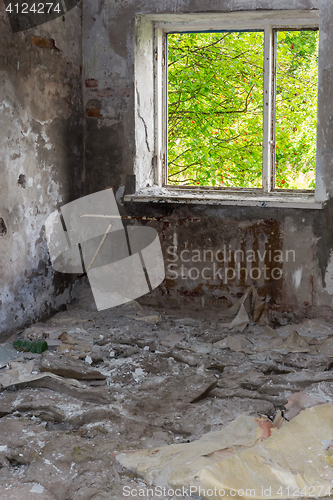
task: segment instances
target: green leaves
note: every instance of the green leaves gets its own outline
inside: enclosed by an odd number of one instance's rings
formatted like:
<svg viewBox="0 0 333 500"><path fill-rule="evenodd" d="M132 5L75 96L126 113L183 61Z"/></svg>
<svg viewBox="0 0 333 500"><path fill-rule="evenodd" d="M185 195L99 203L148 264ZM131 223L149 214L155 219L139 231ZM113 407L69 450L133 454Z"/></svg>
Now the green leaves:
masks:
<svg viewBox="0 0 333 500"><path fill-rule="evenodd" d="M222 32L214 33L168 34L168 180L169 184L253 188L262 186L263 71L263 32ZM278 55L276 157L277 187L299 187L308 178L307 187L314 184L313 170L315 150L315 134L317 55L317 33L313 31L278 32Z"/></svg>
<svg viewBox="0 0 333 500"><path fill-rule="evenodd" d="M294 189L314 189L315 183L316 137L318 71L318 31L296 31L284 32L278 31L277 36L277 72L276 121L276 187Z"/></svg>
<svg viewBox="0 0 333 500"><path fill-rule="evenodd" d="M262 139L262 107L263 65L263 32L227 33L205 33L177 34L168 36L169 52L169 127L168 173L169 183L183 185L261 187ZM249 166L246 162L247 151L250 147L253 160L251 167L251 176L248 175ZM239 151L244 150L242 159Z"/></svg>

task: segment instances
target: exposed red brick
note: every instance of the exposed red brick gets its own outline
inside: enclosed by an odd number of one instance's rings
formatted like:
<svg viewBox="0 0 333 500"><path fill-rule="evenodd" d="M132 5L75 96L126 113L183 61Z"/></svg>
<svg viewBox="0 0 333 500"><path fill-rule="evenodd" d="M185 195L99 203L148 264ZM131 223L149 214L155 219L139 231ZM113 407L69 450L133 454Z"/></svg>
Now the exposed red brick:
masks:
<svg viewBox="0 0 333 500"><path fill-rule="evenodd" d="M96 108L95 109L91 109L87 110L87 116L90 117L103 117L103 116L100 111L100 109Z"/></svg>
<svg viewBox="0 0 333 500"><path fill-rule="evenodd" d="M124 87L126 88L121 88L119 92L120 97L130 97L131 89L128 87Z"/></svg>
<svg viewBox="0 0 333 500"><path fill-rule="evenodd" d="M115 90L110 88L106 89L96 91L96 96L99 97L113 97L115 94Z"/></svg>
<svg viewBox="0 0 333 500"><path fill-rule="evenodd" d="M58 52L61 50L55 46L55 42L54 39L50 38L51 39L32 35L31 38L31 44L39 47L42 48L52 49Z"/></svg>
<svg viewBox="0 0 333 500"><path fill-rule="evenodd" d="M271 436L272 432L272 429L276 428L276 427L273 422L266 418L257 418L259 419L255 419L262 431L262 440L266 439Z"/></svg>
<svg viewBox="0 0 333 500"><path fill-rule="evenodd" d="M85 87L89 88L94 87L98 87L98 80L94 79L89 79L85 80Z"/></svg>
<svg viewBox="0 0 333 500"><path fill-rule="evenodd" d="M129 98L131 95L131 89L127 87L125 88L117 89L111 88L101 89L91 88L91 90L89 90L89 98L91 99L98 98L111 97Z"/></svg>

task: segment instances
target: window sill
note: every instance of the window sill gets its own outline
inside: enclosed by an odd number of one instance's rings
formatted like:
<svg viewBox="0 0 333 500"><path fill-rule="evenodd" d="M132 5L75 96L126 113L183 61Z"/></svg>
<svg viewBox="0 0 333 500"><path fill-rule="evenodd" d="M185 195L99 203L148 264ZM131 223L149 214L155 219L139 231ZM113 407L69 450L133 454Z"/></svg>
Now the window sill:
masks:
<svg viewBox="0 0 333 500"><path fill-rule="evenodd" d="M164 188L153 186L144 188L133 194L124 195L124 202L144 202L167 203L201 204L210 205L218 205L241 206L294 208L303 209L323 209L323 203L315 202L315 195L311 193L300 193L296 194L286 193L280 193L264 194L249 192L236 193L234 192L223 192L204 190L199 190Z"/></svg>

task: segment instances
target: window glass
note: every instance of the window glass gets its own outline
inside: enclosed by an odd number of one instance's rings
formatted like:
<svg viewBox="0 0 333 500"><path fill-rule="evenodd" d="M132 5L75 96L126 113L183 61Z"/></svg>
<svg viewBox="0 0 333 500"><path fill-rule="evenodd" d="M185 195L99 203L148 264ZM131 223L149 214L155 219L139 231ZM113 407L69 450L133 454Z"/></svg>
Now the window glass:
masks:
<svg viewBox="0 0 333 500"><path fill-rule="evenodd" d="M225 31L210 33L177 33L168 35L168 118L167 183L172 185L187 186L213 186L221 188L262 188L263 86L264 33L260 31Z"/></svg>
<svg viewBox="0 0 333 500"><path fill-rule="evenodd" d="M315 189L315 181L316 139L317 113L318 61L318 46L319 32L311 30L303 30L299 31L277 31L276 66L276 108L275 187L285 189Z"/></svg>

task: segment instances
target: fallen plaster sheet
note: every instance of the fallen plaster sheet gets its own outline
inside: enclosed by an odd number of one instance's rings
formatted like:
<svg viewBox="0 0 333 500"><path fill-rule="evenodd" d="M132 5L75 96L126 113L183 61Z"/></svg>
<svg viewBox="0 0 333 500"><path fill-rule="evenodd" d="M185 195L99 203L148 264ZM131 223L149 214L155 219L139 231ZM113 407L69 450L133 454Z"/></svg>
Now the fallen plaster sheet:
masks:
<svg viewBox="0 0 333 500"><path fill-rule="evenodd" d="M290 352L295 353L300 352L304 352L316 354L317 351L316 346L310 346L308 342L295 331L286 339L281 337L271 328L267 325L260 341L249 334L245 335L240 333L226 336L225 338L213 344L214 347L221 349L229 349L236 352L243 352L248 354L252 354L256 352L265 352L268 350L281 350L285 352ZM329 350L324 343L320 348L321 349L320 353L329 356L331 355L326 352ZM333 341L328 345L333 349Z"/></svg>
<svg viewBox="0 0 333 500"><path fill-rule="evenodd" d="M154 325L162 318L157 314L147 316L144 312L143 307L136 301L134 300L122 306L118 306L115 314L118 316L124 316L134 320L143 322Z"/></svg>
<svg viewBox="0 0 333 500"><path fill-rule="evenodd" d="M310 346L308 342L301 336L296 332L298 331L294 331L287 339L282 342L280 347L285 349L289 351L290 352L315 352L315 348Z"/></svg>
<svg viewBox="0 0 333 500"><path fill-rule="evenodd" d="M283 337L287 337L295 330L301 335L305 337L316 338L322 342L328 337L333 335L333 328L331 324L321 318L316 318L312 319L307 319L300 323L296 324L289 324L284 326L277 329L277 333Z"/></svg>
<svg viewBox="0 0 333 500"><path fill-rule="evenodd" d="M238 352L249 352L248 346L249 347L252 345L250 340L244 335L239 334L229 335L223 339L213 344L215 348L216 347L217 347L221 349L225 349L227 348L233 351Z"/></svg>
<svg viewBox="0 0 333 500"><path fill-rule="evenodd" d="M330 464L332 448L326 444L333 438L333 404L324 404L306 409L288 423L284 424L280 429L270 429L267 425L267 420L241 416L221 431L207 434L200 439L189 444L173 445L154 449L131 452L116 453L112 454L123 466L136 472L150 485L177 488L194 488L202 497L217 500L223 500L227 497L237 500L248 498L253 500L284 499L304 496L311 498L328 496L332 490L333 468Z"/></svg>
<svg viewBox="0 0 333 500"><path fill-rule="evenodd" d="M12 361L10 364L10 369L6 370L3 375L0 376L0 387L5 388L16 385L25 384L33 381L42 379L53 378L68 385L69 384L78 387L83 387L77 380L73 379L65 379L61 377L48 372L46 373L40 374L36 372L33 372L34 368L34 361L23 362L19 361Z"/></svg>
<svg viewBox="0 0 333 500"><path fill-rule="evenodd" d="M285 404L286 412L284 412L284 415L287 420L290 420L300 413L304 409L320 404L333 403L333 386L331 382L322 381L322 382L312 384L302 391L294 393L288 400L287 404Z"/></svg>
<svg viewBox="0 0 333 500"><path fill-rule="evenodd" d="M254 321L257 325L268 325L267 306L260 298L257 291L254 287L249 287L242 297L229 309L220 313L221 316L226 317L230 317L236 315L230 323L223 323L222 326L239 331L243 331L249 322L249 314L251 314Z"/></svg>
<svg viewBox="0 0 333 500"><path fill-rule="evenodd" d="M329 357L333 357L333 337L328 337L318 348L318 352L323 355Z"/></svg>
<svg viewBox="0 0 333 500"><path fill-rule="evenodd" d="M37 371L33 361L25 362L11 361L9 370L8 368L0 378L0 391L12 386L18 389L23 389L27 387L42 388L48 389L59 393L68 395L84 401L100 404L109 404L115 400L112 389L106 385L99 387L92 387L81 384L78 380L71 378L65 378L49 372L46 372L41 374Z"/></svg>
<svg viewBox="0 0 333 500"><path fill-rule="evenodd" d="M291 420L296 416L303 410L312 406L328 402L328 398L331 402L333 397L330 398L326 395L322 396L319 392L314 394L307 394L304 390L299 392L295 393L290 397L285 405L287 411L283 414L287 420Z"/></svg>

